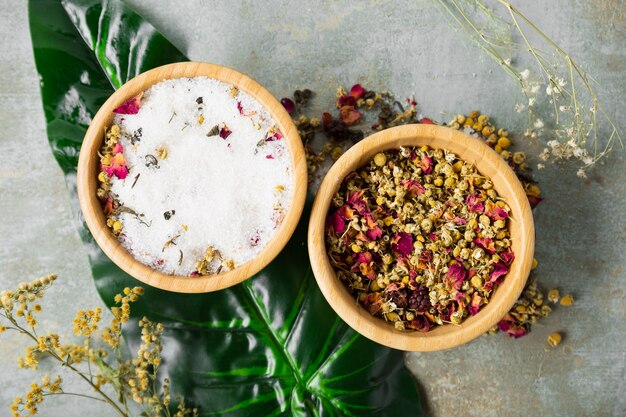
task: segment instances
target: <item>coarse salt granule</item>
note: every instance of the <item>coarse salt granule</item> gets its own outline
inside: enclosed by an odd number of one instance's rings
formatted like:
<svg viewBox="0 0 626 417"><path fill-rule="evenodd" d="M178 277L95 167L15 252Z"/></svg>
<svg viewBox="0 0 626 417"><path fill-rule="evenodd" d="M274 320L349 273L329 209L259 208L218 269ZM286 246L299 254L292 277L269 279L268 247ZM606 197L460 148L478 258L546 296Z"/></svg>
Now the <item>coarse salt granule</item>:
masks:
<svg viewBox="0 0 626 417"><path fill-rule="evenodd" d="M129 174L123 179L111 177L111 193L122 208L117 215L123 226L118 237L125 248L140 262L168 274L193 275L197 273L198 262L204 258L208 248L218 250L223 260L235 261L214 269L211 273L241 265L258 254L274 235L291 200L293 183L290 150L274 121L266 110L256 99L226 83L205 77L165 80L146 90L141 98L141 105L137 114L117 114L113 122L122 128L120 139Z"/></svg>

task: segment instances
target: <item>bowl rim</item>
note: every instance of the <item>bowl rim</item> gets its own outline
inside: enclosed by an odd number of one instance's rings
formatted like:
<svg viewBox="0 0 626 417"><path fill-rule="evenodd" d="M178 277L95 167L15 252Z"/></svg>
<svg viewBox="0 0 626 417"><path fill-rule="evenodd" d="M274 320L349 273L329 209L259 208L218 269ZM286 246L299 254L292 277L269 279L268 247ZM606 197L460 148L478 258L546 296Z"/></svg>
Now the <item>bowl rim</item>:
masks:
<svg viewBox="0 0 626 417"><path fill-rule="evenodd" d="M301 216L305 201L308 182L305 153L298 131L290 116L278 100L266 89L253 79L242 73L231 68L215 64L202 62L181 62L161 66L146 71L129 80L112 94L100 108L89 125L80 150L77 174L77 188L80 205L85 221L97 244L114 263L131 276L148 285L173 292L186 293L205 293L219 290L238 284L254 275L266 266L280 253L291 237ZM281 224L273 237L255 257L232 270L213 275L193 277L163 274L137 261L121 244L106 225L106 220L99 200L96 195L98 162L97 153L104 141L104 128L110 125L114 116L113 110L119 106L126 100L137 95L160 81L187 77L204 77L213 78L232 85L255 98L270 114L277 125L289 147L293 172L292 194L291 201Z"/></svg>
<svg viewBox="0 0 626 417"><path fill-rule="evenodd" d="M430 124L410 124L387 129L371 135L353 146L337 160L321 182L313 206L308 228L308 250L314 276L325 298L338 315L353 329L364 336L383 345L405 351L434 351L448 349L469 342L495 326L513 306L524 288L532 265L534 246L534 225L531 208L522 185L513 171L497 153L481 140L451 128ZM468 317L459 325L445 324L427 332L397 330L393 325L373 316L356 301L336 275L327 255L325 240L325 223L332 196L338 189L347 174L362 166L382 150L397 149L401 146L423 146L449 149L462 159L473 163L481 174L490 178L499 194L511 208L511 235L512 245L516 248L514 260L504 281L494 292L489 302L474 316Z"/></svg>

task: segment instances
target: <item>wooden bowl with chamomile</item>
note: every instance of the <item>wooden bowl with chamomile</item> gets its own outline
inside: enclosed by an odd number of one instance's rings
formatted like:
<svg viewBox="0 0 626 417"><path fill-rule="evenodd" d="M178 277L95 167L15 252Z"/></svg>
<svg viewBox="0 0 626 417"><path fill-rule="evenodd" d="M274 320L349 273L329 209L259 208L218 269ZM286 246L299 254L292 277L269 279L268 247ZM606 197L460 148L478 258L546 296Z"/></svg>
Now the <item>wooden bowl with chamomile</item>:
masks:
<svg viewBox="0 0 626 417"><path fill-rule="evenodd" d="M318 284L328 303L345 322L362 335L382 345L405 351L434 351L452 348L471 341L494 327L513 306L524 288L532 265L534 246L534 226L531 208L523 187L513 171L499 155L482 141L457 130L430 124L415 124L391 128L371 135L351 148L337 160L323 179L314 202L308 230L308 250L313 271ZM504 280L491 295L489 302L480 309L476 315L466 317L458 326L450 323L436 326L428 332L397 330L393 324L371 314L361 305L337 276L328 256L325 238L327 217L333 197L347 175L368 163L377 153L387 150L396 150L402 147L420 147L425 145L437 149L446 149L457 155L459 159L472 163L480 174L491 179L494 188L510 208L509 227L512 247L515 257Z"/></svg>
<svg viewBox="0 0 626 417"><path fill-rule="evenodd" d="M145 284L165 290L182 293L202 293L220 290L237 284L253 276L272 261L285 246L293 233L303 210L308 182L306 163L303 146L296 127L288 113L276 98L256 81L235 70L215 64L195 62L183 62L162 66L143 73L130 80L109 97L94 117L86 133L79 156L77 178L77 186L81 209L88 227L99 246L110 259L124 271ZM289 151L291 174L291 190L290 203L286 205L282 221L264 247L251 259L227 271L210 275L192 276L169 275L154 269L136 260L122 245L107 225L101 202L97 196L100 161L98 153L105 139L105 130L111 126L114 118L114 110L130 99L137 96L159 82L172 79L206 77L218 80L246 93L258 102L267 112L281 133Z"/></svg>

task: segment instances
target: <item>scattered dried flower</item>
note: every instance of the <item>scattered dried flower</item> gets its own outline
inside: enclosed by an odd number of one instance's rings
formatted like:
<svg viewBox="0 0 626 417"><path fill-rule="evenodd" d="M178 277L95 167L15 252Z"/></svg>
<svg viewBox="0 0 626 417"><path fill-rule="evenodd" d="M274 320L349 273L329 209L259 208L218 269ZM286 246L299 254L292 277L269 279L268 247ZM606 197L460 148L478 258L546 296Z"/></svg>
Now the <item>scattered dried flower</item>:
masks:
<svg viewBox="0 0 626 417"><path fill-rule="evenodd" d="M559 332L553 332L548 336L547 341L549 346L551 347L555 347L561 343L562 337Z"/></svg>
<svg viewBox="0 0 626 417"><path fill-rule="evenodd" d="M572 295L568 294L562 297L560 301L560 305L565 306L572 306L574 303L574 299Z"/></svg>

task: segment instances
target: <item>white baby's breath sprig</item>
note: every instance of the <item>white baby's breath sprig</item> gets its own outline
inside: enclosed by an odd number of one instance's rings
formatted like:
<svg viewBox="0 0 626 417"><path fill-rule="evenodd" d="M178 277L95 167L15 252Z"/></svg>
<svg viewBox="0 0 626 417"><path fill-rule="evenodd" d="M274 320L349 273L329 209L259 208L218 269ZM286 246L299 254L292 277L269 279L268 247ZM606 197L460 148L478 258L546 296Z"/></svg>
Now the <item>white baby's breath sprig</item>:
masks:
<svg viewBox="0 0 626 417"><path fill-rule="evenodd" d="M458 29L481 48L517 81L526 101L515 105L514 110L519 113L527 111L529 129L525 136L532 138L545 137L547 145L539 157L544 161L566 159L575 159L581 163L577 176L584 177L587 170L611 151L617 142L623 147L620 131L600 103L594 88L597 83L577 62L518 9L506 0L496 0L505 10L501 13L487 6L486 0L436 0L452 27ZM517 54L528 54L536 65L537 73L529 68L517 68L512 57ZM538 39L535 44L529 39Z"/></svg>

